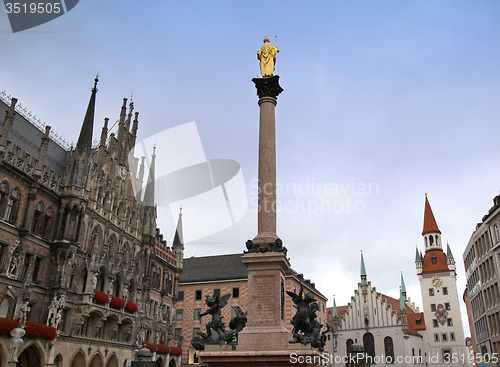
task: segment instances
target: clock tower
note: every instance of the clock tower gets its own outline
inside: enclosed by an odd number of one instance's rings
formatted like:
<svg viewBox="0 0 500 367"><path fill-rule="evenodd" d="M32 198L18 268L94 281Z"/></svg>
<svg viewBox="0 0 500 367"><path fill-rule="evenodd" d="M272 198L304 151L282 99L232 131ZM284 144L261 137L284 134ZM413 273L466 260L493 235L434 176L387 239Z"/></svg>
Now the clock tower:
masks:
<svg viewBox="0 0 500 367"><path fill-rule="evenodd" d="M427 362L429 366L446 365L461 365L462 357L467 361L468 355L465 348L465 343L456 279L456 269L455 262L449 244L445 253L442 247L441 234L426 195L425 199L424 220L423 231L425 254L417 249L415 262L420 283L426 328L425 335L427 351L423 362Z"/></svg>

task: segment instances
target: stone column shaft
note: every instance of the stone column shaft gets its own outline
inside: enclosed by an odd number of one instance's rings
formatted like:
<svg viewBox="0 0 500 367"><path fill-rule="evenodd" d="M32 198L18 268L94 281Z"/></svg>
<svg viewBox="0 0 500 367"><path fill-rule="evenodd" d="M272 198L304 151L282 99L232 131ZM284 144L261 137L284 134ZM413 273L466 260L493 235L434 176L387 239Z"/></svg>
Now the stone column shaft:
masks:
<svg viewBox="0 0 500 367"><path fill-rule="evenodd" d="M268 238L268 242L273 242L278 238L276 234L276 144L275 121L275 107L277 103L276 99L271 97L264 97L259 99L260 113L259 140L259 167L258 172L259 186L258 203L259 207L258 216L258 236Z"/></svg>
<svg viewBox="0 0 500 367"><path fill-rule="evenodd" d="M256 244L268 244L274 242L278 239L276 232L277 215L276 210L276 143L275 114L275 108L277 104L277 97L283 89L279 85L279 76L264 78L254 78L253 81L256 86L259 99L258 103L260 108L259 125L259 140L258 185L259 189L258 196L258 235L252 240Z"/></svg>

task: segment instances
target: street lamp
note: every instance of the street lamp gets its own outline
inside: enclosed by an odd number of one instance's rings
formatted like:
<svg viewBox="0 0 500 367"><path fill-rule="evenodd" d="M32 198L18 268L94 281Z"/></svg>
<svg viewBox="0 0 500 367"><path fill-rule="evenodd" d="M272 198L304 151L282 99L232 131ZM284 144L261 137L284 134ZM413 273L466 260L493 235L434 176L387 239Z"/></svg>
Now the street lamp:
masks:
<svg viewBox="0 0 500 367"><path fill-rule="evenodd" d="M13 348L13 350L10 363L10 367L12 367L13 363L13 360L16 348L21 347L23 344L23 340L21 339L25 334L26 333L24 329L19 327L14 329L10 331L10 333L12 337L8 342L9 346Z"/></svg>

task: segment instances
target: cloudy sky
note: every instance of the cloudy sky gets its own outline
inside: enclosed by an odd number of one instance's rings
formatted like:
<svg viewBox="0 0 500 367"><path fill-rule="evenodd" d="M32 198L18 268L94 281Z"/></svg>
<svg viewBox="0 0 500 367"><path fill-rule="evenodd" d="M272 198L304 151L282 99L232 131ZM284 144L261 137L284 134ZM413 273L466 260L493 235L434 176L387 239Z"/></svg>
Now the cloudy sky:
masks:
<svg viewBox="0 0 500 367"><path fill-rule="evenodd" d="M500 3L496 1L315 1L306 3L297 1L109 1L83 0L66 15L40 26L13 35L5 12L0 12L0 90L12 95L69 142L77 140L96 72L100 75L93 133L98 138L105 116L113 123L119 116L122 99L132 96L139 119L139 141L176 126L195 121L206 158L230 159L240 163L248 195L248 211L244 218L225 230L186 244L186 257L242 252L246 241L256 235L255 181L257 177L258 107L253 79L259 71L256 53L266 35L280 48L276 68L284 92L279 96L276 110L279 199L283 205L278 214L278 233L288 250L293 268L312 280L331 303L334 293L339 306L348 302L359 280L360 250L364 253L368 277L379 291L398 298L399 275L402 270L410 297L420 305L421 294L414 263L415 247L424 248L421 234L426 191L445 243L449 242L458 265L458 294L464 293L465 277L462 255L476 224L492 205L492 198L500 193L500 152L498 148L500 105ZM173 237L174 219L166 207L159 207L159 225L168 240Z"/></svg>

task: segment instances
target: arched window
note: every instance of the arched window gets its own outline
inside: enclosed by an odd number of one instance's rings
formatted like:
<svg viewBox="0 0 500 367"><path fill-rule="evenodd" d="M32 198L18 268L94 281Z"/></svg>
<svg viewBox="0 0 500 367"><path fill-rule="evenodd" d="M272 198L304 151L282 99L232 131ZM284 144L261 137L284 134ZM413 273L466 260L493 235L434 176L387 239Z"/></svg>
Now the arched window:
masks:
<svg viewBox="0 0 500 367"><path fill-rule="evenodd" d="M351 347L354 343L355 342L351 339L348 339L346 342L346 351L349 355L351 348Z"/></svg>
<svg viewBox="0 0 500 367"><path fill-rule="evenodd" d="M430 243L430 245L431 247L434 243L434 239L432 235L430 235L429 237Z"/></svg>
<svg viewBox="0 0 500 367"><path fill-rule="evenodd" d="M88 274L88 270L85 268L83 272L82 281L82 285L81 292L84 293L85 293L86 289Z"/></svg>
<svg viewBox="0 0 500 367"><path fill-rule="evenodd" d="M97 199L98 205L99 203L102 207L104 205L104 201L105 195L103 186L101 186L98 191Z"/></svg>
<svg viewBox="0 0 500 367"><path fill-rule="evenodd" d="M5 211L5 207L8 199L9 187L9 186L6 180L5 180L0 183L0 217Z"/></svg>
<svg viewBox="0 0 500 367"><path fill-rule="evenodd" d="M137 212L133 211L130 218L130 223L134 228L136 225L136 213Z"/></svg>
<svg viewBox="0 0 500 367"><path fill-rule="evenodd" d="M387 363L394 363L394 350L393 341L391 337L390 336L386 336L384 339L384 346Z"/></svg>
<svg viewBox="0 0 500 367"><path fill-rule="evenodd" d="M52 223L54 215L54 211L52 207L49 207L46 211L44 216L43 221L41 232L42 237L49 237L51 232L52 227Z"/></svg>
<svg viewBox="0 0 500 367"><path fill-rule="evenodd" d="M96 226L93 231L91 236L89 245L88 250L91 252L98 252L100 244L100 230L98 226Z"/></svg>
<svg viewBox="0 0 500 367"><path fill-rule="evenodd" d="M78 175L76 183L78 185L83 185L83 176L84 172L85 164L84 160L81 160L79 166Z"/></svg>
<svg viewBox="0 0 500 367"><path fill-rule="evenodd" d="M123 217L124 211L124 205L123 201L121 201L118 206L116 213L117 216L121 218Z"/></svg>
<svg viewBox="0 0 500 367"><path fill-rule="evenodd" d="M36 234L40 234L41 230L42 229L41 224L43 221L44 205L42 201L39 201L37 204L33 215L31 232L35 233Z"/></svg>
<svg viewBox="0 0 500 367"><path fill-rule="evenodd" d="M151 219L151 215L149 212L147 215L146 223L145 234L149 234L150 233Z"/></svg>
<svg viewBox="0 0 500 367"><path fill-rule="evenodd" d="M19 205L20 197L20 193L18 189L14 188L11 193L7 201L6 210L5 214L4 219L8 222L15 224L17 218L17 214Z"/></svg>
<svg viewBox="0 0 500 367"><path fill-rule="evenodd" d="M375 358L375 347L373 333L372 335L369 331L363 335L363 340L364 350L367 355L373 357L371 358Z"/></svg>

